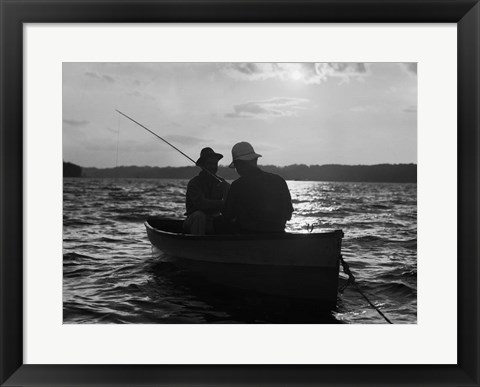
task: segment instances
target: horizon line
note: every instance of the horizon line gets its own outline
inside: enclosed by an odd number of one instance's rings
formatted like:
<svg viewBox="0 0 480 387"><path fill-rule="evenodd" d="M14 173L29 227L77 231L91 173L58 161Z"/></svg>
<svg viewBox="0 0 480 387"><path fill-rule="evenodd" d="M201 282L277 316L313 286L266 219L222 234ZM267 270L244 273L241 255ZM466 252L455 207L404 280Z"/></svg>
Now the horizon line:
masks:
<svg viewBox="0 0 480 387"><path fill-rule="evenodd" d="M297 163L285 165L264 164L260 164L259 167L269 167L284 168L292 166L298 166L303 165L307 167L320 166L318 167L327 166L367 166L390 165L417 165L417 162L401 162L397 163L385 162L380 163L370 164L341 164L337 163L323 164L313 164ZM131 167L146 168L188 168L192 167L194 168L199 166L194 165L172 166L162 166L140 165L122 165L107 167L88 166L84 166L71 162L67 161L63 161L63 163L69 163L84 168L106 169L127 168ZM219 164L218 167L222 167L229 168L228 165L230 164Z"/></svg>

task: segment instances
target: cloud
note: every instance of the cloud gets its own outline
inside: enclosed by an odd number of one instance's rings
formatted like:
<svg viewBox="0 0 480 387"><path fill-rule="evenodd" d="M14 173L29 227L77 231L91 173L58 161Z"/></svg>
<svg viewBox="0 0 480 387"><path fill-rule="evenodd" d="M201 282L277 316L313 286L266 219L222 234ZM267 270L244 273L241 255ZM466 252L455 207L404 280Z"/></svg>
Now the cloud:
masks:
<svg viewBox="0 0 480 387"><path fill-rule="evenodd" d="M63 123L71 126L78 127L83 127L89 124L89 121L85 120L66 119L63 119Z"/></svg>
<svg viewBox="0 0 480 387"><path fill-rule="evenodd" d="M234 105L233 108L234 112L226 114L226 117L233 118L240 118L263 119L297 116L300 111L305 109L305 104L309 102L309 99L295 98L283 98L274 98L262 101L250 101L242 104Z"/></svg>
<svg viewBox="0 0 480 387"><path fill-rule="evenodd" d="M96 73L97 72L85 72L84 75L91 78L95 79L102 80L106 81L110 83L114 83L115 81L115 79L109 75Z"/></svg>
<svg viewBox="0 0 480 387"><path fill-rule="evenodd" d="M403 109L403 112L408 113L417 113L417 106L411 105Z"/></svg>
<svg viewBox="0 0 480 387"><path fill-rule="evenodd" d="M111 83L114 83L115 81L116 80L112 77L108 75L102 75L102 78L106 80Z"/></svg>
<svg viewBox="0 0 480 387"><path fill-rule="evenodd" d="M90 72L85 72L85 74L84 75L89 77L97 79L101 79L101 77L98 73Z"/></svg>
<svg viewBox="0 0 480 387"><path fill-rule="evenodd" d="M248 63L240 63L236 64L231 64L232 68L241 73L248 75L254 75L262 72L262 67L266 65L264 64ZM267 66L271 66L268 63ZM268 68L265 69L268 70Z"/></svg>
<svg viewBox="0 0 480 387"><path fill-rule="evenodd" d="M415 62L410 62L408 63L402 63L402 66L406 69L409 74L412 74L417 75L417 63Z"/></svg>
<svg viewBox="0 0 480 387"><path fill-rule="evenodd" d="M326 81L330 78L335 78L340 79L341 83L348 82L353 78L361 80L368 74L367 68L364 63L230 63L223 66L223 72L228 76L238 80L253 81L258 80L277 79L283 81L297 81L309 84L320 84Z"/></svg>

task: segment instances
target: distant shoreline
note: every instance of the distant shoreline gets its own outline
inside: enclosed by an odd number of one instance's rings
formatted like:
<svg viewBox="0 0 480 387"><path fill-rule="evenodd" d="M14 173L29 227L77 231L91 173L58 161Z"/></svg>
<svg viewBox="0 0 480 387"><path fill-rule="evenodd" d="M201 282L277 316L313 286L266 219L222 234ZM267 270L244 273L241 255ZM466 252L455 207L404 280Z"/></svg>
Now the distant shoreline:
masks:
<svg viewBox="0 0 480 387"><path fill-rule="evenodd" d="M345 181L315 180L306 180L290 179L286 179L287 182L293 181L294 182L308 182L331 183L335 183L368 184L418 184L415 182L404 182L382 181ZM83 176L79 177L67 177L69 176L63 178L72 179L76 179L85 180L90 179L94 180L96 179L100 180L105 179L109 179L113 180L120 179L132 180L136 179L141 180L181 180L188 181L188 178L167 178L159 177L161 178L153 177L91 177L87 177ZM228 182L232 182L236 179L224 179Z"/></svg>
<svg viewBox="0 0 480 387"><path fill-rule="evenodd" d="M283 167L268 165L259 165L265 171L278 174L287 180L310 181L351 182L406 183L417 183L417 164L388 164L366 165L340 165L336 164L324 165L313 165L295 164ZM178 179L189 179L198 174L199 168L194 166L180 167L173 167L123 166L112 168L97 168L81 167L71 163L64 162L63 177L109 178L155 178ZM228 180L235 180L238 176L235 170L220 165L218 174Z"/></svg>

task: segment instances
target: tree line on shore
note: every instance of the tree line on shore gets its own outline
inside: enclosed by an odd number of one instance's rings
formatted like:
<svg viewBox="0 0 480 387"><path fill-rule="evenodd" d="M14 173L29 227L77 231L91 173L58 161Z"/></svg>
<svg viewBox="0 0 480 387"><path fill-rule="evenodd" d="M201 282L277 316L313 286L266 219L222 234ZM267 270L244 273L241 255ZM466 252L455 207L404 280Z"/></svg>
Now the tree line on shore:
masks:
<svg viewBox="0 0 480 387"><path fill-rule="evenodd" d="M288 180L315 181L358 182L384 182L417 183L417 164L388 164L366 165L340 165L336 164L322 165L315 165L295 164L281 167L269 165L260 166L264 171L275 173ZM199 168L194 166L176 167L123 166L112 168L83 168L74 164L63 162L63 177L113 178L158 178L181 179L190 179L198 173ZM228 180L233 180L238 178L236 171L224 166L219 166L218 175Z"/></svg>

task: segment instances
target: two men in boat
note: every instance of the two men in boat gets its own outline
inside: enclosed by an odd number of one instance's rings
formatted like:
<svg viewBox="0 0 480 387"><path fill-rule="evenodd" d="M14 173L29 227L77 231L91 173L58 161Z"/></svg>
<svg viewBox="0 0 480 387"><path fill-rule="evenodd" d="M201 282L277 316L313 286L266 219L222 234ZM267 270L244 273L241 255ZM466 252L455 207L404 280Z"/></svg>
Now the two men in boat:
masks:
<svg viewBox="0 0 480 387"><path fill-rule="evenodd" d="M287 221L291 219L293 210L290 193L284 179L277 175L263 171L258 167L257 162L261 155L256 153L249 142L241 142L234 145L232 149L232 162L229 168L235 168L240 177L230 185L215 176L218 169L218 161L224 156L215 152L210 148L203 148L197 163L203 170L188 183L186 200L187 218L184 225L187 232L200 235L214 233L266 233L283 232Z"/></svg>

